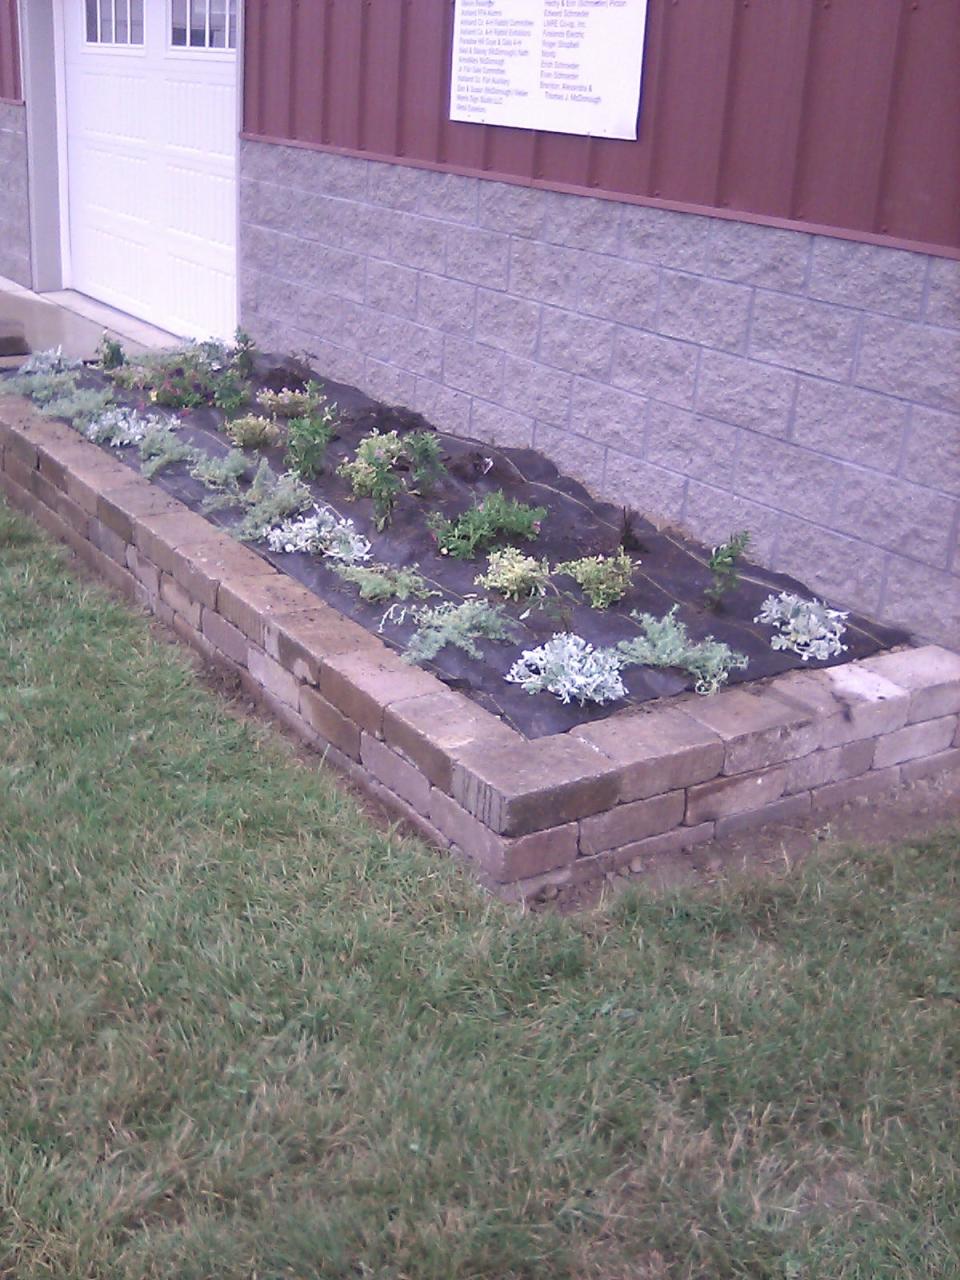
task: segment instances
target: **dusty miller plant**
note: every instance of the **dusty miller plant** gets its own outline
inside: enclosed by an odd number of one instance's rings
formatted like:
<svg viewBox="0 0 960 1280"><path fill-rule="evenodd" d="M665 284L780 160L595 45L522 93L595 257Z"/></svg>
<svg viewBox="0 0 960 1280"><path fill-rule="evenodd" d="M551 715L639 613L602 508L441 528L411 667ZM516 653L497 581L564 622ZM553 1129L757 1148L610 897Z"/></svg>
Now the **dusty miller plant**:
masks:
<svg viewBox="0 0 960 1280"><path fill-rule="evenodd" d="M621 699L626 693L621 674L621 660L616 651L608 648L597 649L578 634L557 633L541 646L523 652L505 676L507 682L517 683L530 695L543 691L553 693L564 705L575 700L581 707L588 703L602 704Z"/></svg>
<svg viewBox="0 0 960 1280"><path fill-rule="evenodd" d="M727 680L732 669L746 669L748 658L710 636L701 641L693 641L684 623L676 618L677 605L667 613L659 619L650 614L633 611L630 615L642 629L641 635L618 644L616 648L623 665L640 665L656 667L675 667L686 671L694 677L696 693L703 695L714 694Z"/></svg>
<svg viewBox="0 0 960 1280"><path fill-rule="evenodd" d="M61 346L36 352L34 352L17 370L19 376L28 376L58 374L81 368L81 362L65 356Z"/></svg>
<svg viewBox="0 0 960 1280"><path fill-rule="evenodd" d="M822 601L804 599L792 593L782 592L778 595L770 594L763 603L755 622L774 626L779 632L771 638L771 647L776 650L789 650L798 654L804 662L812 659L825 660L843 653L848 647L842 643L848 612L831 609Z"/></svg>
<svg viewBox="0 0 960 1280"><path fill-rule="evenodd" d="M284 519L260 531L272 551L284 553L299 552L326 557L347 564L354 565L370 557L371 550L369 541L357 531L352 521L339 515L332 508L316 506L313 510L293 519Z"/></svg>
<svg viewBox="0 0 960 1280"><path fill-rule="evenodd" d="M409 616L415 623L417 628L407 644L403 659L416 665L431 660L447 645L458 647L472 657L481 658L482 652L477 643L478 639L505 641L516 638L517 625L500 607L480 600L468 599L459 604L450 601L434 606L419 606L412 609L398 609L394 605L385 615L380 624L381 630L386 622L403 623Z"/></svg>
<svg viewBox="0 0 960 1280"><path fill-rule="evenodd" d="M437 594L418 571L418 566L395 567L380 563L369 565L346 563L333 566L338 576L346 582L358 588L360 599L375 603L393 599L402 601L412 598L424 599Z"/></svg>
<svg viewBox="0 0 960 1280"><path fill-rule="evenodd" d="M165 423L155 415L144 414L136 409L125 406L118 406L104 410L88 424L84 432L85 436L93 442L117 448L140 443L148 431L164 428Z"/></svg>

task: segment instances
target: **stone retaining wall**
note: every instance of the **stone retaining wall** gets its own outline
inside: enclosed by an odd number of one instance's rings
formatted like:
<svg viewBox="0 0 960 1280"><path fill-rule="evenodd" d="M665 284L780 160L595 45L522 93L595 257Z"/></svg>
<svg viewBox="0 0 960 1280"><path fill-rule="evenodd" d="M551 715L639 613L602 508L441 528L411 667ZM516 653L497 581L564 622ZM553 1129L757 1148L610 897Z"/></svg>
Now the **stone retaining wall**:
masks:
<svg viewBox="0 0 960 1280"><path fill-rule="evenodd" d="M26 109L23 105L0 102L0 275L27 287L32 284L30 241L30 227L27 165Z"/></svg>
<svg viewBox="0 0 960 1280"><path fill-rule="evenodd" d="M0 397L0 489L121 593L152 612L207 658L237 674L246 689L349 776L433 842L461 853L493 889L510 896L530 896L550 885L585 881L627 864L640 873L659 858L724 835L810 814L960 764L960 657L936 646L901 650L824 670L795 672L705 698L684 695L652 708L620 713L568 733L530 741L428 673L406 664L394 651L233 539L70 429L42 418L22 399Z"/></svg>
<svg viewBox="0 0 960 1280"><path fill-rule="evenodd" d="M603 497L684 528L710 545L747 526L760 564L798 577L835 602L951 646L960 632L960 262L855 241L532 188L294 147L243 141L240 165L241 321L269 349L315 352L318 370L382 399L416 408L443 430L499 444L536 447Z"/></svg>

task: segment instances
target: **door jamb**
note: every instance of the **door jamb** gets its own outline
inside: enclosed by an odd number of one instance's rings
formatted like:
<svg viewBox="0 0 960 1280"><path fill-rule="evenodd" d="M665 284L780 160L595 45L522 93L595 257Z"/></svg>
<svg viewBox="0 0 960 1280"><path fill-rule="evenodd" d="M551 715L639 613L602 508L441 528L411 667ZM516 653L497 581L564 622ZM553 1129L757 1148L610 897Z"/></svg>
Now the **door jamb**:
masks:
<svg viewBox="0 0 960 1280"><path fill-rule="evenodd" d="M63 105L58 83L59 78L55 31L55 14L60 8L60 0L30 0L20 6L21 50L27 125L28 183L32 276L33 291L40 292L62 289L64 282L64 211L61 166L61 120ZM57 155L57 166L49 165L50 155Z"/></svg>

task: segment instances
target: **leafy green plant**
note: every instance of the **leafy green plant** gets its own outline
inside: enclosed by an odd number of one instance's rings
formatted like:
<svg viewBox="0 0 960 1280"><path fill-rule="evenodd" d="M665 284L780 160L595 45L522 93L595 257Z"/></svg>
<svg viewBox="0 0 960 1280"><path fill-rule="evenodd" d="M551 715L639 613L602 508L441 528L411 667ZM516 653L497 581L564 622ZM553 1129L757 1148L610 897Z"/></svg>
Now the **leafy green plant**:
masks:
<svg viewBox="0 0 960 1280"><path fill-rule="evenodd" d="M452 521L435 514L427 523L436 538L440 553L458 559L472 559L481 551L509 538L536 539L546 513L546 508L528 506L513 499L507 499L502 490L495 490L481 502Z"/></svg>
<svg viewBox="0 0 960 1280"><path fill-rule="evenodd" d="M749 530L742 531L731 534L727 541L713 548L708 561L708 567L712 575L711 585L705 590L704 595L712 608L716 609L720 607L724 595L735 589L739 582L738 564L749 548L751 537Z"/></svg>
<svg viewBox="0 0 960 1280"><path fill-rule="evenodd" d="M275 422L268 418L252 414L246 414L226 423L224 429L232 443L241 449L262 449L279 443L280 432Z"/></svg>
<svg viewBox="0 0 960 1280"><path fill-rule="evenodd" d="M702 695L714 694L728 679L730 671L746 669L748 658L710 636L699 642L692 640L684 623L675 617L678 605L660 619L648 613L632 612L631 616L641 628L642 634L615 646L623 665L640 665L656 667L675 667L689 672L696 680L695 691Z"/></svg>
<svg viewBox="0 0 960 1280"><path fill-rule="evenodd" d="M160 378L149 391L149 400L156 405L176 409L189 409L198 407L206 403L211 396L211 391L206 379L197 377L194 373L168 370Z"/></svg>
<svg viewBox="0 0 960 1280"><path fill-rule="evenodd" d="M599 555L561 563L556 566L554 572L567 574L575 580L587 596L593 609L604 609L623 598L632 585L634 562L622 548L616 555L610 556Z"/></svg>
<svg viewBox="0 0 960 1280"><path fill-rule="evenodd" d="M490 553L487 572L476 577L475 584L489 590L498 592L507 599L518 601L545 594L550 580L550 568L547 560L538 561L533 557L526 555L517 548L510 547Z"/></svg>
<svg viewBox="0 0 960 1280"><path fill-rule="evenodd" d="M430 491L445 473L446 469L442 460L440 443L435 433L427 431L410 432L403 440L403 451L410 463L411 477L415 491L422 495Z"/></svg>
<svg viewBox="0 0 960 1280"><path fill-rule="evenodd" d="M229 368L215 376L212 382L212 398L214 406L219 409L228 417L238 415L249 404L249 391L242 378L235 370Z"/></svg>
<svg viewBox="0 0 960 1280"><path fill-rule="evenodd" d="M119 368L126 363L126 355L122 344L119 340L111 338L105 330L95 353L95 362L102 371L108 371Z"/></svg>
<svg viewBox="0 0 960 1280"><path fill-rule="evenodd" d="M344 461L338 469L338 474L348 482L355 497L369 497L374 500L377 528L382 530L388 523L397 500L406 486L395 470L400 463L408 463L412 482L411 491L423 494L437 481L444 471L439 444L435 436L427 431L415 432L402 439L396 430L382 433L375 427L358 445L353 459Z"/></svg>
<svg viewBox="0 0 960 1280"><path fill-rule="evenodd" d="M423 599L438 593L430 587L415 565L405 568L376 563L371 565L349 564L338 565L334 567L336 573L345 581L357 587L362 600L376 603L390 599L405 600L412 598Z"/></svg>
<svg viewBox="0 0 960 1280"><path fill-rule="evenodd" d="M296 417L289 419L285 465L308 481L322 472L326 450L335 433L337 418L337 406L326 403L307 416Z"/></svg>
<svg viewBox="0 0 960 1280"><path fill-rule="evenodd" d="M253 376L256 348L252 338L248 332L238 327L235 332L233 350L231 354L231 362L236 373L243 379L249 379Z"/></svg>
<svg viewBox="0 0 960 1280"><path fill-rule="evenodd" d="M459 604L450 601L434 606L419 606L410 611L417 628L408 642L404 655L406 661L416 664L432 660L446 645L453 645L475 658L482 658L482 653L476 641L481 638L502 641L514 639L518 632L518 624L504 612L502 607L482 601L469 599ZM407 613L403 612L395 621L402 621Z"/></svg>
<svg viewBox="0 0 960 1280"><path fill-rule="evenodd" d="M180 440L169 425L164 424L147 429L140 442L141 472L147 478L151 478L160 471L170 466L183 462L195 463L202 454L199 450Z"/></svg>

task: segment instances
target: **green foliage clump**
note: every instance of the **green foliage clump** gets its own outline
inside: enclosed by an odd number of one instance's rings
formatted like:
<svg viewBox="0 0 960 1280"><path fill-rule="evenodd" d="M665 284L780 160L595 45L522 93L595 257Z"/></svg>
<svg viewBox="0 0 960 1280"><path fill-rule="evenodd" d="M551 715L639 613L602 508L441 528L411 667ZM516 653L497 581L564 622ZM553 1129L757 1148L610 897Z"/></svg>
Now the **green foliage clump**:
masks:
<svg viewBox="0 0 960 1280"><path fill-rule="evenodd" d="M547 560L538 561L513 546L490 553L487 572L476 577L475 584L489 590L497 592L505 597L518 602L533 596L543 596L549 584L550 572Z"/></svg>
<svg viewBox="0 0 960 1280"><path fill-rule="evenodd" d="M632 585L634 564L629 555L622 549L614 556L599 555L562 563L555 566L555 572L570 575L586 594L593 609L604 609L623 598Z"/></svg>
<svg viewBox="0 0 960 1280"><path fill-rule="evenodd" d="M332 566L337 574L345 581L357 587L362 600L376 603L390 599L405 600L412 598L423 599L436 594L419 572L416 564L405 569L376 563L368 566L357 564L345 564Z"/></svg>
<svg viewBox="0 0 960 1280"><path fill-rule="evenodd" d="M353 459L344 461L338 469L338 474L348 482L355 497L370 497L374 503L377 527L381 531L388 523L397 500L405 487L411 492L425 494L446 471L441 458L439 442L432 433L425 431L412 433L402 439L396 430L384 433L375 429L360 441ZM411 484L405 486L396 470L402 464L409 468Z"/></svg>
<svg viewBox="0 0 960 1280"><path fill-rule="evenodd" d="M126 363L126 355L122 344L119 340L111 338L106 331L104 331L95 353L95 362L98 367L105 372L119 368Z"/></svg>
<svg viewBox="0 0 960 1280"><path fill-rule="evenodd" d="M512 499L507 499L502 490L495 490L481 502L452 521L435 515L428 524L436 538L440 553L458 559L472 559L481 551L509 538L536 539L547 512L544 507L531 507Z"/></svg>
<svg viewBox="0 0 960 1280"><path fill-rule="evenodd" d="M45 405L55 400L61 399L76 392L79 386L78 376L74 371L63 370L45 373L21 374L3 381L3 391L24 396L39 405Z"/></svg>
<svg viewBox="0 0 960 1280"><path fill-rule="evenodd" d="M421 606L412 611L418 628L408 642L404 656L406 661L416 664L432 660L446 645L453 645L475 658L482 658L482 652L476 642L481 638L502 641L515 639L518 632L517 624L503 611L502 607L477 600L467 600L460 604L448 601L436 606Z"/></svg>
<svg viewBox="0 0 960 1280"><path fill-rule="evenodd" d="M190 470L191 477L201 482L209 489L220 493L239 494L239 482L245 475L250 461L240 450L234 449L222 457L214 457L204 454L199 456Z"/></svg>
<svg viewBox="0 0 960 1280"><path fill-rule="evenodd" d="M277 444L280 437L279 429L274 421L268 418L252 414L247 414L234 419L225 424L225 432L233 444L242 449L260 449Z"/></svg>
<svg viewBox="0 0 960 1280"><path fill-rule="evenodd" d="M326 402L326 398L319 383L311 380L303 391L297 391L287 388L277 391L263 389L257 396L257 404L263 412L275 417L287 418L310 417L322 409Z"/></svg>
<svg viewBox="0 0 960 1280"><path fill-rule="evenodd" d="M65 419L78 429L83 429L115 402L111 391L75 387L74 391L66 391L61 397L49 400L41 407L41 412L46 416Z"/></svg>
<svg viewBox="0 0 960 1280"><path fill-rule="evenodd" d="M422 495L430 491L445 473L445 467L442 460L440 443L436 435L429 431L417 431L406 436L403 441L403 452L409 462L414 491Z"/></svg>
<svg viewBox="0 0 960 1280"><path fill-rule="evenodd" d="M262 459L251 485L242 498L246 512L236 531L236 536L245 541L253 541L263 536L263 531L304 510L312 504L312 496L309 490L297 476L287 473L278 476L269 466L266 459Z"/></svg>
<svg viewBox="0 0 960 1280"><path fill-rule="evenodd" d="M212 399L214 406L230 417L240 414L249 402L249 391L242 377L233 368L228 368L212 378Z"/></svg>
<svg viewBox="0 0 960 1280"><path fill-rule="evenodd" d="M334 435L338 419L337 406L324 402L307 415L289 419L285 465L307 481L321 473L327 448Z"/></svg>
<svg viewBox="0 0 960 1280"><path fill-rule="evenodd" d="M712 576L711 584L703 594L713 609L719 608L725 594L735 589L739 582L738 564L747 551L751 540L751 535L748 529L730 535L727 541L713 548L708 563Z"/></svg>
<svg viewBox="0 0 960 1280"><path fill-rule="evenodd" d="M641 665L657 667L675 667L689 672L695 679L696 693L703 695L715 693L727 681L730 671L746 669L748 658L710 636L699 642L692 640L684 623L675 617L678 606L674 606L668 613L659 619L648 613L632 612L631 616L642 628L642 635L620 643L615 647L623 665Z"/></svg>
<svg viewBox="0 0 960 1280"><path fill-rule="evenodd" d="M238 327L235 332L233 349L231 355L231 364L236 373L243 379L249 379L253 376L256 348L252 338L246 331Z"/></svg>
<svg viewBox="0 0 960 1280"><path fill-rule="evenodd" d="M151 427L146 430L139 444L142 474L149 479L163 469L181 462L195 463L202 455L199 450L179 439L171 427L165 424Z"/></svg>

